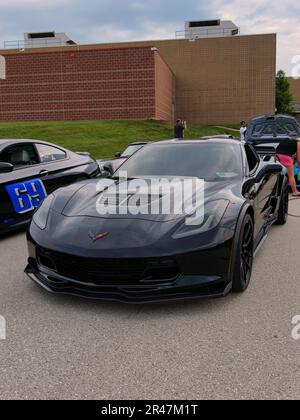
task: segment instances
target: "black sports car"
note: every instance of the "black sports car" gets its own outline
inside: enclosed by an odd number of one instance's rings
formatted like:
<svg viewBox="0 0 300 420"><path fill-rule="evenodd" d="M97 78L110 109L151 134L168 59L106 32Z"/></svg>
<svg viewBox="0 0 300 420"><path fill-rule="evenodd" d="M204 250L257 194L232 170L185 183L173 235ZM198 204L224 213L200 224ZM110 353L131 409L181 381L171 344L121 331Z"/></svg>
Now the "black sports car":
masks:
<svg viewBox="0 0 300 420"><path fill-rule="evenodd" d="M285 115L279 115L281 114L273 116L261 116L253 118L250 123L246 135L246 141L253 145L258 153L266 158L276 155L276 148L281 142L288 138L300 138L300 124L294 117ZM300 169L297 163L295 161L294 170L295 178L297 187L300 188Z"/></svg>
<svg viewBox="0 0 300 420"><path fill-rule="evenodd" d="M38 207L43 200L57 188L68 185L79 180L91 178L99 174L99 168L96 162L86 153L75 153L49 143L37 140L12 140L0 139L0 235L19 228L29 223L34 210Z"/></svg>
<svg viewBox="0 0 300 420"><path fill-rule="evenodd" d="M261 160L251 145L236 140L224 139L168 141L152 144L140 150L121 167L104 186L97 185L97 180L91 180L59 190L50 196L35 213L28 234L29 259L26 271L29 277L50 292L76 295L88 298L136 303L176 300L191 298L224 296L231 291L242 292L249 286L254 256L264 241L271 226L275 223L285 224L288 212L288 184L286 171L281 165ZM128 202L128 198L149 206L149 197L142 190L134 193L130 190L131 182L143 182L146 187L160 177L181 182L191 179L204 179L205 197L203 218L196 224L188 223L193 214L162 213L151 212L132 215L128 213L104 214L97 212L97 205L109 200L116 186L129 190L127 196L118 197L120 208ZM161 202L165 196L159 192L156 197L150 196L151 204ZM126 170L128 178L123 178Z"/></svg>
<svg viewBox="0 0 300 420"><path fill-rule="evenodd" d="M250 122L244 139L254 145L273 143L277 141L277 143L287 138L300 136L300 124L295 118L291 116L278 114L274 116L268 116L264 115L253 118Z"/></svg>

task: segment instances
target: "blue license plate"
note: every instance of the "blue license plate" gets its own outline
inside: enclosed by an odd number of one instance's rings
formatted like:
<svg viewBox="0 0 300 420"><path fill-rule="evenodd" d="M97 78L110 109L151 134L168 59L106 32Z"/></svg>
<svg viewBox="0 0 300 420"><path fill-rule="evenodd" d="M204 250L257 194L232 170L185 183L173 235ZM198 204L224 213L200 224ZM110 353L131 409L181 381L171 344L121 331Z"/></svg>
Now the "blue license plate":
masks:
<svg viewBox="0 0 300 420"><path fill-rule="evenodd" d="M11 200L14 207L15 212L19 214L23 214L32 211L40 205L47 195L45 188L41 180L37 179L34 179L26 181L7 186L6 189L9 195Z"/></svg>

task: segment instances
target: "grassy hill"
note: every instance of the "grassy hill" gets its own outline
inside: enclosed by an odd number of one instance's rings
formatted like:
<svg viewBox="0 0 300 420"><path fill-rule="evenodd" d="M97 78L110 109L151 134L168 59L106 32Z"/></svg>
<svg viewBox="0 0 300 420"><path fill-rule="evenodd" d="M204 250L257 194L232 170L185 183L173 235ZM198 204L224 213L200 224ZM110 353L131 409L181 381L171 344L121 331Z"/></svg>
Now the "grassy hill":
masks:
<svg viewBox="0 0 300 420"><path fill-rule="evenodd" d="M22 122L12 123L10 122L0 123L0 138L30 138L43 140L52 142L74 151L85 151L89 152L96 158L108 158L113 156L117 151L123 151L128 144L134 141L145 140L160 140L173 138L173 126L158 123L151 121L76 121L74 122ZM195 138L208 135L224 134L224 129L211 126L189 125L186 135L187 138ZM226 130L231 134L236 135L235 131Z"/></svg>

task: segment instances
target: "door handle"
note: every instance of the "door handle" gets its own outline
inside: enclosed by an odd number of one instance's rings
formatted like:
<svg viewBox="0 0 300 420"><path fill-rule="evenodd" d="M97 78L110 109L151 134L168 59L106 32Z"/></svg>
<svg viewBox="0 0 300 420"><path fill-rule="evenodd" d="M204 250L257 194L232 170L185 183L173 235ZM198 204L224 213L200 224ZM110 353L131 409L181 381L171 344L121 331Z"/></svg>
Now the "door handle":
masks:
<svg viewBox="0 0 300 420"><path fill-rule="evenodd" d="M39 174L43 176L48 176L49 174L50 173L46 170L41 170Z"/></svg>

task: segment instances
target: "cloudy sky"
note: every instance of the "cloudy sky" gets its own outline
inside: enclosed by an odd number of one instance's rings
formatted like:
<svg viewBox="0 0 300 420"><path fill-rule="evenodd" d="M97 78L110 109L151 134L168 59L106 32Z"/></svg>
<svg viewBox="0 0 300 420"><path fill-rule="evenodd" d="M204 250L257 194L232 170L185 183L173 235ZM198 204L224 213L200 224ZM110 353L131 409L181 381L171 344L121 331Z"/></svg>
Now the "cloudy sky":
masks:
<svg viewBox="0 0 300 420"><path fill-rule="evenodd" d="M67 32L70 37L80 43L156 39L174 38L176 30L183 30L183 21L188 20L209 19L213 18L232 19L241 29L241 34L266 33L278 32L278 68L283 68L290 75L292 71L292 57L300 54L300 0L286 0L281 2L274 0L211 0L207 1L203 0L0 0L0 46L6 40L15 40L23 38L23 32L45 31L52 30Z"/></svg>

